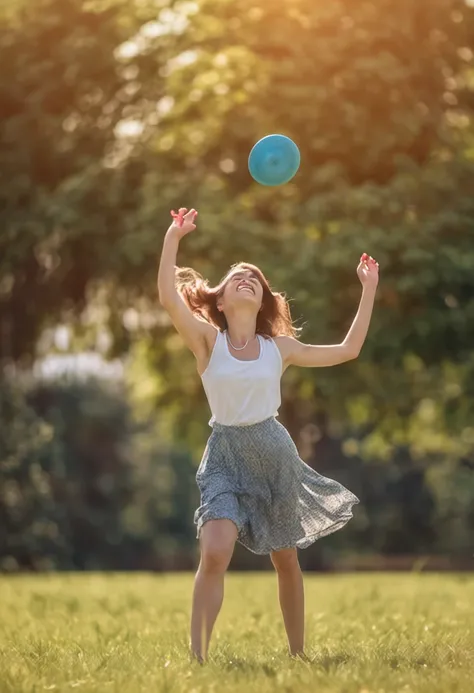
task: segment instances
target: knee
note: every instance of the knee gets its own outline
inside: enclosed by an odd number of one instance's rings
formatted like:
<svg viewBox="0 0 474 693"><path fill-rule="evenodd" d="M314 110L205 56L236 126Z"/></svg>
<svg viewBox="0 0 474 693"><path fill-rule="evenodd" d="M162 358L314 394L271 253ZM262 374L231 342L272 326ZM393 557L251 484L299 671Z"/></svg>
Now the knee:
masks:
<svg viewBox="0 0 474 693"><path fill-rule="evenodd" d="M207 573L220 574L226 571L230 562L232 551L230 548L223 543L217 542L213 542L202 548L201 555L201 567L203 571Z"/></svg>
<svg viewBox="0 0 474 693"><path fill-rule="evenodd" d="M279 574L289 574L300 571L300 568L296 549L285 549L271 554L271 559L274 567Z"/></svg>

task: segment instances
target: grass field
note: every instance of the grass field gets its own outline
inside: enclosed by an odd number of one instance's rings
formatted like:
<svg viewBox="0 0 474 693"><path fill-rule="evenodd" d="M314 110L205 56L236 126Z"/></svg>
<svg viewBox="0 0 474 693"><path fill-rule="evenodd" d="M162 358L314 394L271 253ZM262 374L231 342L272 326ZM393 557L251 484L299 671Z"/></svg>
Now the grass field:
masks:
<svg viewBox="0 0 474 693"><path fill-rule="evenodd" d="M146 693L272 693L277 690L286 693L470 693L474 690L474 576L360 574L337 576L306 576L307 610L307 652L313 661L307 663L290 661L286 653L286 643L277 601L275 577L270 573L228 575L225 604L217 625L210 662L203 667L190 662L186 649L192 575L65 575L0 578L0 693L37 693L44 691Z"/></svg>

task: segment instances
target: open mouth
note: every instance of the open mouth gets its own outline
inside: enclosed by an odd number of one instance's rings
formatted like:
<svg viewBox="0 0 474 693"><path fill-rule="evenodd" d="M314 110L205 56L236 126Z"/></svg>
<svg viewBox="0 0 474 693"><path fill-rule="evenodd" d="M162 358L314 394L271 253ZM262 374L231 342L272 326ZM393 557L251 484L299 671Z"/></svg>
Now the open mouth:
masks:
<svg viewBox="0 0 474 693"><path fill-rule="evenodd" d="M246 284L240 284L237 288L237 292L246 291L250 292L253 295L255 295L255 291L254 291L253 287L250 286Z"/></svg>

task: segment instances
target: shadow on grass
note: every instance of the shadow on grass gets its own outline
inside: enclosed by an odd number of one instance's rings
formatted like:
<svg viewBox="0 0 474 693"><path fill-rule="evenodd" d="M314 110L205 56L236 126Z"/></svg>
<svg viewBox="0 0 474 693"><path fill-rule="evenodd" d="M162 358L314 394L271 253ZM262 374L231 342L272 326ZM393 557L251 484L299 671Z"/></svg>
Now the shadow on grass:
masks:
<svg viewBox="0 0 474 693"><path fill-rule="evenodd" d="M318 654L310 658L309 665L313 668L319 669L327 673L328 672L333 671L349 663L355 657L344 651L340 652L332 653L331 654L327 653Z"/></svg>
<svg viewBox="0 0 474 693"><path fill-rule="evenodd" d="M262 674L270 678L276 677L281 669L288 666L302 666L309 667L321 670L325 672L333 671L338 668L345 665L354 658L346 652L339 653L327 654L309 655L305 658L292 658L287 654L276 656L269 656L267 661L261 659L241 658L230 654L224 655L221 653L211 657L209 663L221 669L248 674Z"/></svg>
<svg viewBox="0 0 474 693"><path fill-rule="evenodd" d="M216 656L215 658L211 658L210 662L221 669L238 672L246 674L263 674L270 678L276 677L279 668L277 664L249 659L243 659L238 657L232 656L228 659L227 658L223 661L222 657Z"/></svg>
<svg viewBox="0 0 474 693"><path fill-rule="evenodd" d="M286 654L276 655L269 653L268 657L259 655L258 659L250 657L243 658L230 653L217 653L209 658L209 664L217 669L244 675L262 675L270 679L276 678L281 671L289 667L306 667L317 673L332 674L348 666L368 664L366 658L357 656L357 654L342 650L333 653L321 652L308 655L306 659L292 658ZM436 664L421 654L407 652L407 653L394 653L384 657L377 658L373 663L395 670L423 670L436 668Z"/></svg>

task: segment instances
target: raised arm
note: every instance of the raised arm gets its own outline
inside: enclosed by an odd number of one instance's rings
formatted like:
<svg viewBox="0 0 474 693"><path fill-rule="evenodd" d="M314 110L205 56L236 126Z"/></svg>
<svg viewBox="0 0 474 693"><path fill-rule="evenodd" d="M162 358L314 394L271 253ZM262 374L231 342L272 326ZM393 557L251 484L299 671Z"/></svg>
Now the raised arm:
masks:
<svg viewBox="0 0 474 693"><path fill-rule="evenodd" d="M292 365L307 367L326 367L340 364L358 357L367 335L373 308L379 275L377 262L371 257L364 254L361 259L357 272L363 288L362 295L358 310L352 325L343 342L339 344L323 346L304 344L291 337L278 337L276 341L281 353L285 367Z"/></svg>
<svg viewBox="0 0 474 693"><path fill-rule="evenodd" d="M198 362L198 368L203 370L207 364L209 354L216 336L216 329L208 323L194 315L177 290L175 280L175 272L178 248L181 238L191 232L196 228L194 221L198 213L193 208L188 212L183 207L167 231L164 241L159 268L157 284L160 303L170 316L174 325L188 347L195 355Z"/></svg>

